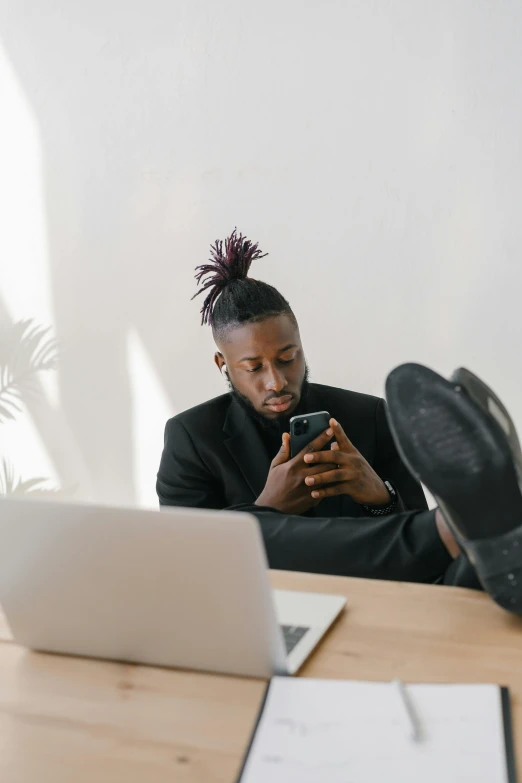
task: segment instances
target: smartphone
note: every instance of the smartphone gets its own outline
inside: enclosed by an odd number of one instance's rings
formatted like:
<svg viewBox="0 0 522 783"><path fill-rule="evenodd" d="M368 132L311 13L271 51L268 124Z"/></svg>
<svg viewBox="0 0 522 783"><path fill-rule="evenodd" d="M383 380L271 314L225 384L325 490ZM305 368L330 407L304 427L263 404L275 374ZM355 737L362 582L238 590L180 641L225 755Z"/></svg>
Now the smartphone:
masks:
<svg viewBox="0 0 522 783"><path fill-rule="evenodd" d="M290 439L291 457L295 456L313 440L329 428L330 415L326 410L314 413L301 415L290 418Z"/></svg>

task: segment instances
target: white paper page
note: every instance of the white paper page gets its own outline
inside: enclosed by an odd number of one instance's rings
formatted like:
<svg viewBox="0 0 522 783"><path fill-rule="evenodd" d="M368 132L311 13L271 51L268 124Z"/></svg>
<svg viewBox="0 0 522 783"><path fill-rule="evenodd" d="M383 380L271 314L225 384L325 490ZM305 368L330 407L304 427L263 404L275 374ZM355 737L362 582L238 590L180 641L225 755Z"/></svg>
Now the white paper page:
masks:
<svg viewBox="0 0 522 783"><path fill-rule="evenodd" d="M288 677L273 680L241 783L396 783L508 783L500 689L497 685L407 685L408 691L421 722L424 738L419 744L410 740L410 729L397 690L389 683L296 679Z"/></svg>

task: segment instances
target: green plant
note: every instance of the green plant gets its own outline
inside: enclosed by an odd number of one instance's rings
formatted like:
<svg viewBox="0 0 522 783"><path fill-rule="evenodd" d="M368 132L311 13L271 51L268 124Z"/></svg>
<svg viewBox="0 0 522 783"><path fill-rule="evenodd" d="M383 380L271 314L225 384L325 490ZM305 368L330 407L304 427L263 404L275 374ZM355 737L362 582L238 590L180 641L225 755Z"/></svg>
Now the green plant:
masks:
<svg viewBox="0 0 522 783"><path fill-rule="evenodd" d="M16 322L0 334L0 423L14 419L22 412L24 400L37 394L40 389L36 379L41 372L56 369L58 361L58 347L55 339L50 336L51 329L36 325L32 319L26 319ZM4 459L0 466L0 494L13 495L57 492L55 488L45 486L49 480L41 477L24 480L18 478L11 463Z"/></svg>

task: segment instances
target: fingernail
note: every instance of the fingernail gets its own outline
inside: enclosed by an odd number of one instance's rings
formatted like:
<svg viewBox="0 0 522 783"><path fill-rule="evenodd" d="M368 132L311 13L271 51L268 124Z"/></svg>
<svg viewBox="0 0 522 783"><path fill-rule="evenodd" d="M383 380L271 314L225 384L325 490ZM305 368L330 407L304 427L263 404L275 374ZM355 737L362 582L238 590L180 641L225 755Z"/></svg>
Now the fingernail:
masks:
<svg viewBox="0 0 522 783"><path fill-rule="evenodd" d="M307 462L312 462L314 458L314 455L312 454L308 454L304 456L304 460Z"/></svg>
<svg viewBox="0 0 522 783"><path fill-rule="evenodd" d="M311 477L307 477L305 480L306 484L309 485L309 486L314 484L315 482L315 478Z"/></svg>
<svg viewBox="0 0 522 783"><path fill-rule="evenodd" d="M333 431L332 428L328 428L326 431L326 433L328 436L332 436L333 435Z"/></svg>
<svg viewBox="0 0 522 783"><path fill-rule="evenodd" d="M338 426L338 422L334 419L331 419L332 425L333 426Z"/></svg>
<svg viewBox="0 0 522 783"><path fill-rule="evenodd" d="M311 494L313 498L317 499L318 497L319 499L319 492L317 491L313 491Z"/></svg>

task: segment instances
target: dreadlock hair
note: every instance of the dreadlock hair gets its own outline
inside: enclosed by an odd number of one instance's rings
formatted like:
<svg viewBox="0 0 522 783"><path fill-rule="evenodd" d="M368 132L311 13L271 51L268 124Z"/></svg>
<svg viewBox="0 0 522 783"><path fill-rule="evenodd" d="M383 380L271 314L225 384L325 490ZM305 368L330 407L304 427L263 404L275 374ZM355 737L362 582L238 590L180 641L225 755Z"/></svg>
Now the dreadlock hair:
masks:
<svg viewBox="0 0 522 783"><path fill-rule="evenodd" d="M272 286L260 281L249 278L248 274L252 261L265 257L257 243L253 243L235 229L225 241L217 240L211 247L209 263L197 267L195 277L201 288L191 299L207 291L201 310L202 325L207 324L212 327L214 335L224 333L228 328L242 323L259 321L271 316L287 314L295 321L295 317L287 300Z"/></svg>

